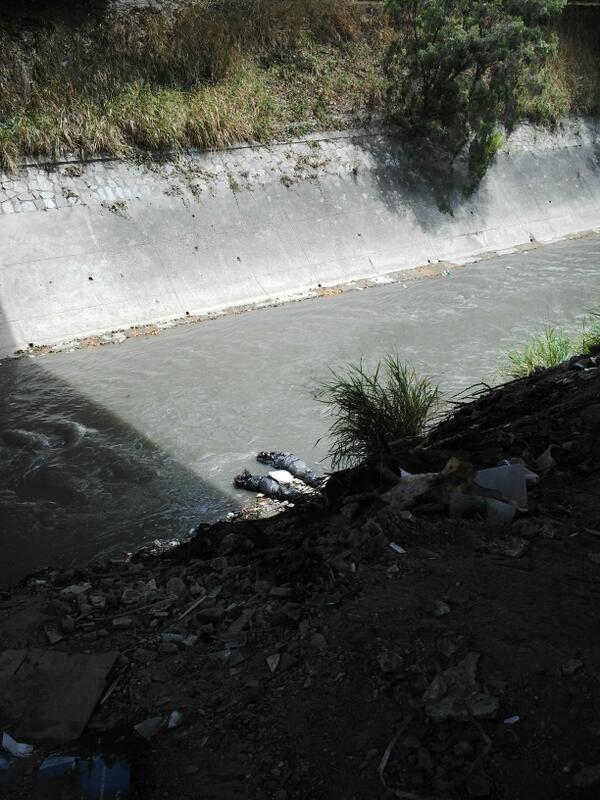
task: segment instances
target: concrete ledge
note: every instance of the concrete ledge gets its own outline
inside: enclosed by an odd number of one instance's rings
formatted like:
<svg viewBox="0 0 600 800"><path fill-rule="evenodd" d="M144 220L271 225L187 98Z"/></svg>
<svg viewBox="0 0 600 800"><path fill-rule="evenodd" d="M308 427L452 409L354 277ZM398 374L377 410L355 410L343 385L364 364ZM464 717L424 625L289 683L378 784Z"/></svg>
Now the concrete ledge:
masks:
<svg viewBox="0 0 600 800"><path fill-rule="evenodd" d="M49 167L29 166L18 177L0 176L0 354L4 356L32 346L49 345L119 329L201 315L234 306L268 302L327 286L380 276L436 261L466 262L487 253L600 228L600 131L597 123L580 120L553 135L526 126L515 133L472 198L455 197L451 212L440 210L434 188L414 172L396 140L382 134L365 136L352 132L265 147L246 147L220 153L195 153L154 168L111 161Z"/></svg>

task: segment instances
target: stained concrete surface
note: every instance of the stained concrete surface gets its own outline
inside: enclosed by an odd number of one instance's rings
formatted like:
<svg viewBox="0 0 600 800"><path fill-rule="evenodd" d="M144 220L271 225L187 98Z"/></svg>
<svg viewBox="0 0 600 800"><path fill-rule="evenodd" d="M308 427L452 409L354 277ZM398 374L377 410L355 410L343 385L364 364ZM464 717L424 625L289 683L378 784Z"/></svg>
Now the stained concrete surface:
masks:
<svg viewBox="0 0 600 800"><path fill-rule="evenodd" d="M599 123L577 119L553 134L525 126L512 136L472 198L466 198L455 186L442 204L435 181L418 169L394 136L368 132L345 132L264 147L238 147L222 153L191 153L176 162L151 167L104 160L90 165L70 164L26 167L18 176L0 176L0 356L31 345L46 345L132 326L177 319L239 305L269 301L327 286L440 261L460 261L534 241L550 241L600 226Z"/></svg>

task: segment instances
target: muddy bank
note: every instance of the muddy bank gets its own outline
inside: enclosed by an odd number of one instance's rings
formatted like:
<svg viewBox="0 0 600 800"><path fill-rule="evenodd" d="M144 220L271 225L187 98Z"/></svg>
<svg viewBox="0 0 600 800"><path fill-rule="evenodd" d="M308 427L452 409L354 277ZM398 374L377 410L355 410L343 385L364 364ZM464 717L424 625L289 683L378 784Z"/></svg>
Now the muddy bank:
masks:
<svg viewBox="0 0 600 800"><path fill-rule="evenodd" d="M451 520L444 507L425 498L402 513L383 502L376 481L355 475L334 507L288 512L275 518L205 527L190 541L166 553L95 564L86 569L38 574L1 602L0 637L5 649L37 648L58 653L118 653L116 669L108 679L111 692L93 714L86 729L98 737L117 730L131 748L132 797L291 798L377 797L388 787L400 797L562 798L594 795L599 776L598 669L600 665L597 602L600 597L600 513L597 502L600 450L598 393L600 378L597 359L575 359L571 364L485 394L433 432L429 450L399 454L421 469L437 470L449 452L482 467L516 456L537 469L542 479L529 490L529 509L508 526L496 526L479 517ZM29 769L7 796L34 796L35 769ZM18 738L27 735L27 720L9 720L0 704L0 719ZM167 724L173 710L183 715L175 727Z"/></svg>

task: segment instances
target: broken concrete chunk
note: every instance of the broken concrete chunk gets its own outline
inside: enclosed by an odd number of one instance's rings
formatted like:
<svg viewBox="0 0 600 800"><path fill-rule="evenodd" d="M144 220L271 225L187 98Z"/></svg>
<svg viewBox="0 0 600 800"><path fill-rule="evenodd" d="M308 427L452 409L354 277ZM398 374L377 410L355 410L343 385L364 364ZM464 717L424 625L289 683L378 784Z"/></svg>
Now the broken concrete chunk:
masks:
<svg viewBox="0 0 600 800"><path fill-rule="evenodd" d="M242 613L229 627L227 632L229 636L236 636L244 630L244 629L249 623L253 617L256 611L255 609L244 609Z"/></svg>
<svg viewBox="0 0 600 800"><path fill-rule="evenodd" d="M155 651L148 650L141 648L137 648L133 653L131 657L135 661L142 664L147 664L155 660L157 656Z"/></svg>
<svg viewBox="0 0 600 800"><path fill-rule="evenodd" d="M77 596L82 595L89 591L92 587L91 583L86 581L78 584L74 584L69 586L62 589L61 594L71 596Z"/></svg>
<svg viewBox="0 0 600 800"><path fill-rule="evenodd" d="M275 586L270 589L269 594L271 597L282 598L284 599L290 597L292 593L292 589L288 587L283 587Z"/></svg>
<svg viewBox="0 0 600 800"><path fill-rule="evenodd" d="M436 600L434 606L433 612L434 616L439 617L449 614L451 610L449 605L445 602L440 600Z"/></svg>
<svg viewBox="0 0 600 800"><path fill-rule="evenodd" d="M133 617L125 616L113 619L112 624L113 628L118 630L122 630L127 629L133 626L135 621Z"/></svg>
<svg viewBox="0 0 600 800"><path fill-rule="evenodd" d="M149 718L135 725L134 729L139 736L148 741L162 728L166 721L164 715L159 717Z"/></svg>
<svg viewBox="0 0 600 800"><path fill-rule="evenodd" d="M577 659L570 659L562 665L562 672L567 675L573 674L579 669L583 666L583 662Z"/></svg>
<svg viewBox="0 0 600 800"><path fill-rule="evenodd" d="M480 687L476 680L476 672L480 654L471 652L456 665L436 675L423 696L426 714L434 721L439 722L450 719L458 721L466 721L471 716L476 719L491 719L495 717L499 704L498 698L491 695Z"/></svg>
<svg viewBox="0 0 600 800"><path fill-rule="evenodd" d="M278 652L267 657L266 661L268 666L271 673L274 673L279 665L281 656Z"/></svg>
<svg viewBox="0 0 600 800"><path fill-rule="evenodd" d="M3 687L2 696L2 721L19 740L53 746L77 739L83 731L104 689L106 680L118 657L116 652L90 654L58 652L54 650L31 649L19 651L3 651L0 655L0 683Z"/></svg>
<svg viewBox="0 0 600 800"><path fill-rule="evenodd" d="M56 630L48 626L47 625L44 629L47 639L50 645L53 645L63 640L63 636Z"/></svg>
<svg viewBox="0 0 600 800"><path fill-rule="evenodd" d="M529 544L527 540L518 537L508 536L501 539L494 539L488 542L488 550L492 553L504 555L510 557L518 558L524 555L528 548Z"/></svg>
<svg viewBox="0 0 600 800"><path fill-rule="evenodd" d="M382 495L382 500L387 503L397 511L405 510L412 505L417 498L423 495L433 487L439 478L438 473L426 473L418 475L406 475L392 488Z"/></svg>

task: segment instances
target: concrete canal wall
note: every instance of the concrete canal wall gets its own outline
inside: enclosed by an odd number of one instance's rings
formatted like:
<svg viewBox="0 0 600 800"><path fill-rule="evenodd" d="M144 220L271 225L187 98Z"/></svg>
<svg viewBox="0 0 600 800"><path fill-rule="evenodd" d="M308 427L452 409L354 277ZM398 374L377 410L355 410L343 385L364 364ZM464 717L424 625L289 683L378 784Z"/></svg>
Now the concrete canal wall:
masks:
<svg viewBox="0 0 600 800"><path fill-rule="evenodd" d="M325 287L367 278L374 279L424 264L442 261L459 262L535 242L550 241L600 227L600 124L579 119L552 134L524 126L512 136L472 198L460 197L441 210L439 193L416 172L395 138L381 133L347 132L268 146L235 148L224 152L188 154L160 165L133 165L111 160L27 166L17 175L0 175L0 356L33 346L49 345L141 325L166 322L234 307L285 299Z"/></svg>

